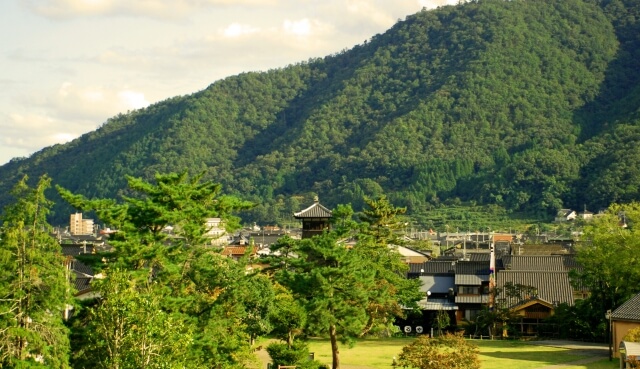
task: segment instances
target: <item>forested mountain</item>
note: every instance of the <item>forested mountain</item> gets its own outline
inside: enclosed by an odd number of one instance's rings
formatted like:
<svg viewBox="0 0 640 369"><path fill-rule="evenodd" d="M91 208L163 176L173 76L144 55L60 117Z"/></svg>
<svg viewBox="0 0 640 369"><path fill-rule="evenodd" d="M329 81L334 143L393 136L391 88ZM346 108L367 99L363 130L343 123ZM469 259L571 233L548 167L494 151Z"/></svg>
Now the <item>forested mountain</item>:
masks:
<svg viewBox="0 0 640 369"><path fill-rule="evenodd" d="M596 209L618 202L640 198L640 0L564 0L514 1L482 0L420 12L396 23L390 30L341 53L261 73L246 73L221 80L192 95L177 97L108 120L100 128L69 143L50 147L25 159L15 159L0 168L0 203L7 203L7 191L26 173L33 179L47 172L56 184L91 197L111 197L126 187L125 174L151 179L155 172L206 172L205 178L222 183L225 191L260 204L244 217L246 221L273 221L300 209L316 193L327 206L350 202L359 210L363 196L385 193L394 204L408 207L408 214L417 214L449 198L481 204L499 204L510 211L546 215L564 207ZM56 214L59 224L65 223L70 209L59 203Z"/></svg>

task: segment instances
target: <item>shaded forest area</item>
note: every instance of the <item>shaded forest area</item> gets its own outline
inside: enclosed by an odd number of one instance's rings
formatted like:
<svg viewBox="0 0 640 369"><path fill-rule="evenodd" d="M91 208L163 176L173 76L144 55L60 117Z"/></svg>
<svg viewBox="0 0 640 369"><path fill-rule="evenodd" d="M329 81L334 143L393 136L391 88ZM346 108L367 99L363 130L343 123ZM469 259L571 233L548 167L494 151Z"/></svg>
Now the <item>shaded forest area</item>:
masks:
<svg viewBox="0 0 640 369"><path fill-rule="evenodd" d="M613 202L623 203L640 199L640 75L640 0L578 0L512 1L484 0L419 12L397 22L390 30L344 52L260 73L245 73L220 80L193 95L175 97L143 109L112 117L97 130L66 144L49 147L27 158L17 158L0 168L0 205L8 203L7 192L25 174L35 179L48 172L54 183L91 198L126 195L126 174L149 179L156 173L189 171L222 184L225 191L259 204L242 215L244 221L262 223L284 222L318 195L326 206L351 203L354 209L361 209L363 196L387 195L395 205L405 207L418 224L429 226L429 212L445 204L498 207L509 214L517 213L544 220L561 208L600 210ZM71 209L52 194L56 206L52 212L52 224L66 224Z"/></svg>

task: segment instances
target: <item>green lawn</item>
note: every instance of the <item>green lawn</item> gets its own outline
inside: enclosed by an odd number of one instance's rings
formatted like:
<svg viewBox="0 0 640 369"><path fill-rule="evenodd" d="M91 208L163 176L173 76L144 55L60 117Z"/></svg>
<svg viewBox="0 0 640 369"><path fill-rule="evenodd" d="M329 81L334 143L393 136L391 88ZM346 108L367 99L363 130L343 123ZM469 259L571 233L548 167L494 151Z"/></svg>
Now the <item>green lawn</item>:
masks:
<svg viewBox="0 0 640 369"><path fill-rule="evenodd" d="M518 341L504 341L474 340L473 343L478 344L481 354L482 369L531 369L540 368L550 365L572 362L589 357L585 355L579 355L577 351L551 347L533 345ZM393 357L398 355L402 347L412 342L413 338L394 338L390 339L374 339L360 340L351 348L341 344L340 350L341 368L346 369L390 369ZM331 361L330 345L329 340L315 339L310 341L310 351L314 353L316 360L330 365ZM563 369L613 369L617 368L618 361L609 362L604 356L602 360L591 363L563 367Z"/></svg>

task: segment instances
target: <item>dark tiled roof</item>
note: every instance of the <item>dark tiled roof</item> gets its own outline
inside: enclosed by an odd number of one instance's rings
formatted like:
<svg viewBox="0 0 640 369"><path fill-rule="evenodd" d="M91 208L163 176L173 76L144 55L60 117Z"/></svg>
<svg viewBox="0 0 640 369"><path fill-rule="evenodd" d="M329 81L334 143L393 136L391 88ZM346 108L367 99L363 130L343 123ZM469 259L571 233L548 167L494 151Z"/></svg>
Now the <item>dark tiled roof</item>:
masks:
<svg viewBox="0 0 640 369"><path fill-rule="evenodd" d="M565 271L548 271L544 272L536 271L523 271L505 270L497 273L497 287L503 289L506 283L519 284L537 288L538 298L555 303L566 303L570 305L574 305L573 291L569 279L569 273ZM506 300L507 306L512 306L520 302L515 299ZM497 299L505 298L504 294L500 294Z"/></svg>
<svg viewBox="0 0 640 369"><path fill-rule="evenodd" d="M89 278L81 276L77 276L74 281L74 285L76 289L76 291L81 292L87 290L91 288L90 283L92 279L93 278Z"/></svg>
<svg viewBox="0 0 640 369"><path fill-rule="evenodd" d="M315 203L305 209L293 214L295 218L330 218L332 215L332 211L322 205L318 202L313 202Z"/></svg>
<svg viewBox="0 0 640 369"><path fill-rule="evenodd" d="M72 270L85 276L93 276L94 272L91 267L90 267L79 261L74 259L75 260L72 260L71 268Z"/></svg>
<svg viewBox="0 0 640 369"><path fill-rule="evenodd" d="M452 261L440 261L432 260L422 263L415 263L409 264L410 269L408 273L415 274L431 275L440 274L453 274L455 266L452 266Z"/></svg>
<svg viewBox="0 0 640 369"><path fill-rule="evenodd" d="M488 263L490 260L490 253L486 252L475 252L471 253L468 253L469 261L483 261Z"/></svg>
<svg viewBox="0 0 640 369"><path fill-rule="evenodd" d="M61 246L63 255L71 256L75 256L83 254L91 254L94 250L94 246L91 244L84 245L82 244L63 244Z"/></svg>
<svg viewBox="0 0 640 369"><path fill-rule="evenodd" d="M489 275L475 275L457 274L456 272L455 279L455 284L465 286L478 286L485 282L489 281Z"/></svg>
<svg viewBox="0 0 640 369"><path fill-rule="evenodd" d="M612 318L618 320L629 320L636 321L640 322L640 294L638 294L633 297L624 303L619 307L612 312Z"/></svg>
<svg viewBox="0 0 640 369"><path fill-rule="evenodd" d="M573 270L571 269L581 270L583 269L582 265L576 260L575 255L563 255L563 263L565 267L566 270Z"/></svg>
<svg viewBox="0 0 640 369"><path fill-rule="evenodd" d="M564 271L565 269L563 258L562 256L520 256L506 255L502 257L503 266L506 270L521 271Z"/></svg>
<svg viewBox="0 0 640 369"><path fill-rule="evenodd" d="M488 281L490 272L488 260L479 262L473 261L460 261L456 263L455 270L456 273L455 280L456 285L480 285L484 282Z"/></svg>
<svg viewBox="0 0 640 369"><path fill-rule="evenodd" d="M457 262L455 268L456 274L479 275L490 275L489 262L488 260L486 261L461 261Z"/></svg>

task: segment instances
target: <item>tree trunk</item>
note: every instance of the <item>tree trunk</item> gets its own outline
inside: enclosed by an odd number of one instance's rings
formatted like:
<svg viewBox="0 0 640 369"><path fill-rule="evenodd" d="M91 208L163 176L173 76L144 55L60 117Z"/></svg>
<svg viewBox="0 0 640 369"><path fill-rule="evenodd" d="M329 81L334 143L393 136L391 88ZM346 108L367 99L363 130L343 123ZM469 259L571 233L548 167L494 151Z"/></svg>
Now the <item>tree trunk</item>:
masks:
<svg viewBox="0 0 640 369"><path fill-rule="evenodd" d="M339 369L340 367L339 356L339 352L337 338L337 333L335 324L331 324L330 327L329 331L332 351L332 358L333 360L332 369Z"/></svg>

